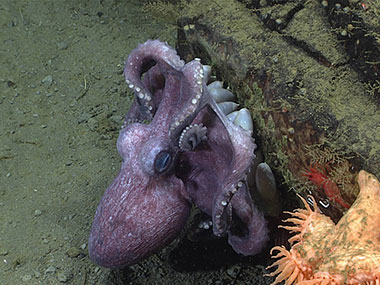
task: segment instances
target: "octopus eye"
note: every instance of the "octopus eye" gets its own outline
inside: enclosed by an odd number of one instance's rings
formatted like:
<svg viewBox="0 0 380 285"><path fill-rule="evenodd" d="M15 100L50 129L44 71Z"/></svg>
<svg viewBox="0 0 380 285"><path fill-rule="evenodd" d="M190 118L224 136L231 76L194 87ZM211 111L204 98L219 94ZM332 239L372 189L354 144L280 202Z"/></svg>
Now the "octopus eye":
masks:
<svg viewBox="0 0 380 285"><path fill-rule="evenodd" d="M166 151L160 151L162 152L158 153L155 159L154 164L154 168L157 173L162 173L166 171L170 167L172 160L172 154Z"/></svg>

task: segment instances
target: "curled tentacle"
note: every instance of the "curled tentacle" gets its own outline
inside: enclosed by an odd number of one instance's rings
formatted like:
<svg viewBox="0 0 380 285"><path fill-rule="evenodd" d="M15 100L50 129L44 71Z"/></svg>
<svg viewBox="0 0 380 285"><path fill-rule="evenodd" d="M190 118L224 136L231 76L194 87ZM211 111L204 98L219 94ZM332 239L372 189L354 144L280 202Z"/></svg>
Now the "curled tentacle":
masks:
<svg viewBox="0 0 380 285"><path fill-rule="evenodd" d="M237 217L244 225L244 230L235 232L234 229L229 230L228 240L230 244L236 252L245 255L254 255L258 253L262 250L269 238L267 224L262 213L258 211L248 191L246 183L244 183L237 193L232 197L231 204Z"/></svg>
<svg viewBox="0 0 380 285"><path fill-rule="evenodd" d="M179 139L179 144L178 142L179 148L183 151L191 151L195 149L197 145L198 145L203 141L207 139L207 128L202 125L204 124L194 124L185 128L182 132Z"/></svg>
<svg viewBox="0 0 380 285"><path fill-rule="evenodd" d="M142 82L141 77L143 73L150 69L156 64L157 64L161 72L168 69L177 70L181 69L184 65L184 61L180 59L175 50L166 43L161 42L157 40L151 40L139 45L136 49L132 51L126 62L124 70L124 75L129 88L133 90L135 94L136 101L140 108L141 112L150 118L153 117L157 106L155 106L152 96L153 96L152 91Z"/></svg>

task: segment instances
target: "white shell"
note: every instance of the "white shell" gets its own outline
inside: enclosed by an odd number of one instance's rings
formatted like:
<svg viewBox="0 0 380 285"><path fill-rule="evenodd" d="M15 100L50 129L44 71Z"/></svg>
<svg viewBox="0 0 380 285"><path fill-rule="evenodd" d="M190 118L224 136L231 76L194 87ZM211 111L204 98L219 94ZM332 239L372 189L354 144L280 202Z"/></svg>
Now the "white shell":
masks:
<svg viewBox="0 0 380 285"><path fill-rule="evenodd" d="M228 101L232 101L235 100L235 97L233 93L226 89L222 88L210 88L208 85L208 90L210 94L214 99L217 103Z"/></svg>
<svg viewBox="0 0 380 285"><path fill-rule="evenodd" d="M210 88L223 88L223 83L220 81L215 81L211 83L207 86Z"/></svg>
<svg viewBox="0 0 380 285"><path fill-rule="evenodd" d="M217 104L220 110L226 115L234 111L238 108L238 104L233 102L227 101L229 102L224 102Z"/></svg>
<svg viewBox="0 0 380 285"><path fill-rule="evenodd" d="M267 214L273 216L280 214L281 210L281 205L280 194L276 186L276 182L275 181L274 176L269 165L264 162L258 165L256 170L255 177L256 187L263 200L266 210Z"/></svg>
<svg viewBox="0 0 380 285"><path fill-rule="evenodd" d="M253 124L251 116L249 111L247 108L244 108L240 109L234 121L233 122L237 125L238 125L244 129L247 130L251 132L253 131Z"/></svg>
<svg viewBox="0 0 380 285"><path fill-rule="evenodd" d="M209 81L211 74L211 66L207 65L203 65L203 69L204 81L207 82Z"/></svg>

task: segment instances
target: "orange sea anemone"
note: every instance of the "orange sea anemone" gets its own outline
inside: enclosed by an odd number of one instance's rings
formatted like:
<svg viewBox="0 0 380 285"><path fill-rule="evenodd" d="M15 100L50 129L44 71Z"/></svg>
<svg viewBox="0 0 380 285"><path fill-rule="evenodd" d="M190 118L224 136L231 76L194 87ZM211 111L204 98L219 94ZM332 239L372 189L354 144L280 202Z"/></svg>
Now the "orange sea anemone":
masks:
<svg viewBox="0 0 380 285"><path fill-rule="evenodd" d="M291 284L321 284L325 285L332 284L380 284L380 183L375 176L362 170L358 176L358 181L360 192L356 200L336 226L330 218L321 214L314 200L314 210L312 210L305 200L301 198L306 208L297 210L293 213L289 213L293 216L285 221L295 225L282 227L295 233L289 240L292 246L289 252L282 246L273 247L270 253L279 252L272 258L281 258L267 268L277 267L277 269L268 276L277 276L273 284L277 284L284 280L286 285Z"/></svg>

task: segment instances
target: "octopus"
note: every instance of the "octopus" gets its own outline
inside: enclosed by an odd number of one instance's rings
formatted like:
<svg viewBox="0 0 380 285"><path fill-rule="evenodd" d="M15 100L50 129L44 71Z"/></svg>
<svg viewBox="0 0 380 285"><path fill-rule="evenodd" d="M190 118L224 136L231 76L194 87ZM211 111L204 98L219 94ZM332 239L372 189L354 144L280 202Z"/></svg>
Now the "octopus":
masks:
<svg viewBox="0 0 380 285"><path fill-rule="evenodd" d="M282 227L296 234L288 240L292 246L289 251L282 246L275 246L270 253L278 252L272 258L278 258L269 268L276 267L278 268L268 276L277 276L273 284L277 284L285 280L285 284L380 284L380 183L374 175L363 170L358 173L357 180L360 188L360 192L354 203L336 225L330 218L320 213L314 200L314 211L302 197L306 209L297 209L285 222L292 223L292 225Z"/></svg>
<svg viewBox="0 0 380 285"><path fill-rule="evenodd" d="M268 239L267 224L262 213L257 209L248 190L246 177L255 156L254 151L256 146L252 137L252 120L248 109L236 110L238 105L230 100L235 96L218 81L207 84L210 77L210 67L201 64L200 59L194 59L186 64L168 44L155 40L149 40L132 51L126 62L124 72L126 82L134 94L134 101L127 114L117 141L117 149L122 159L120 172L105 192L96 211L89 239L89 257L98 265L111 268L122 268L139 262L160 250L176 238L187 222L193 204L210 217L213 234L218 237L227 236L229 243L236 252L243 255L254 255L262 250Z"/></svg>

